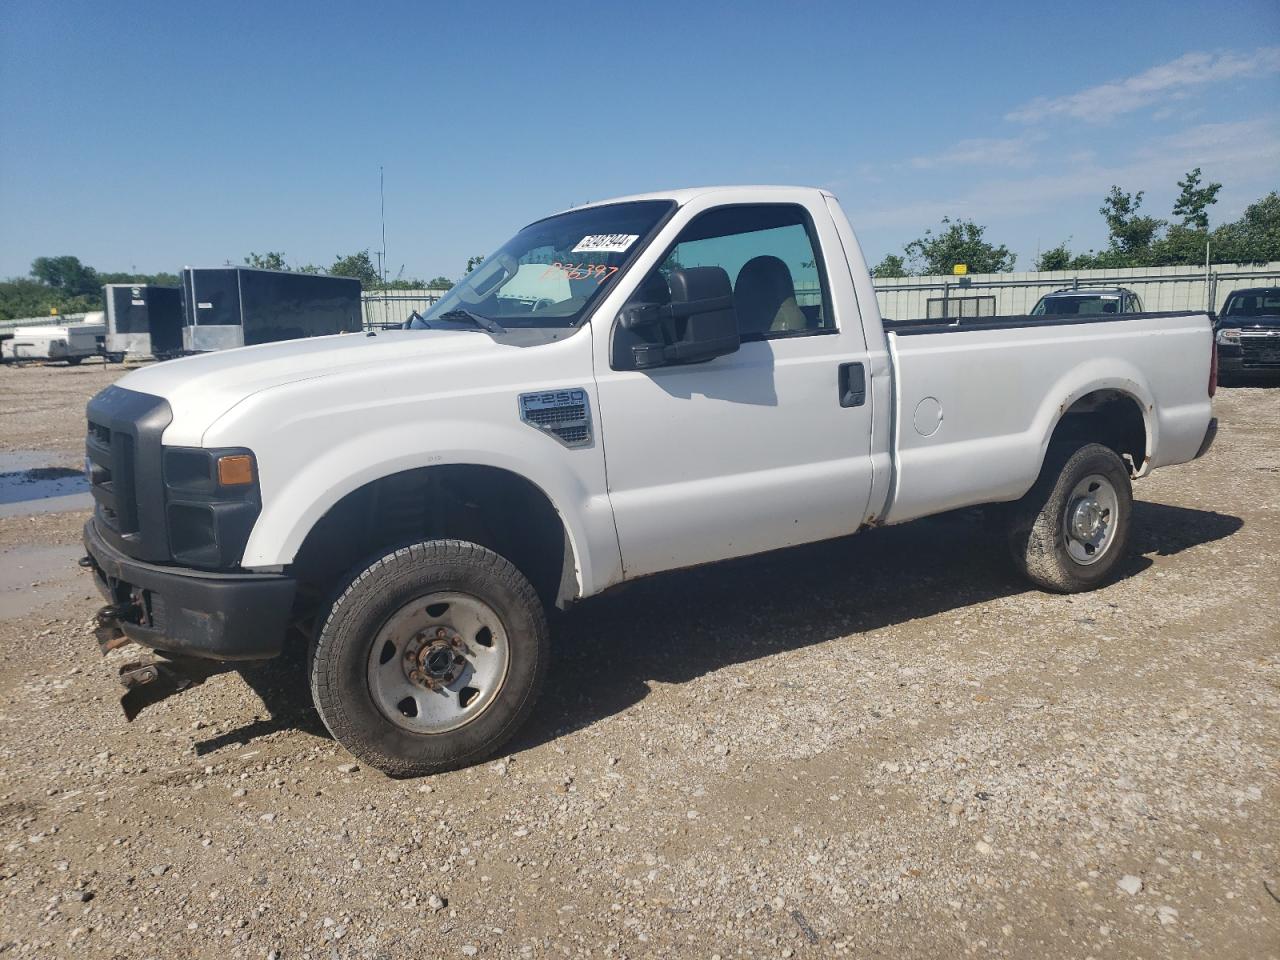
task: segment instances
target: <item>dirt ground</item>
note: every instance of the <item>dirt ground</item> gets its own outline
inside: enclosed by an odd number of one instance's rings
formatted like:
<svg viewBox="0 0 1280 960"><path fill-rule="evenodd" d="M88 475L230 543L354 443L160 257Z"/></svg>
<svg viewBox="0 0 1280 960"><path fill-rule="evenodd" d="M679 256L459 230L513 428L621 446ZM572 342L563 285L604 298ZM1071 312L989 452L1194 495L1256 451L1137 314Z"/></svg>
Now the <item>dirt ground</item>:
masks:
<svg viewBox="0 0 1280 960"><path fill-rule="evenodd" d="M0 957L717 957L1280 957L1280 389L1240 388L1219 392L1220 437L1208 457L1137 483L1136 552L1115 584L1085 596L1045 596L1018 580L978 510L646 581L584 603L553 624L554 665L534 720L500 761L424 780L396 782L358 766L322 730L296 665L219 676L124 723L112 663L103 663L87 623L100 601L74 562L85 511L0 516L5 618L0 628ZM0 445L9 464L41 454L52 468L80 464L84 401L122 371L115 367L0 369Z"/></svg>

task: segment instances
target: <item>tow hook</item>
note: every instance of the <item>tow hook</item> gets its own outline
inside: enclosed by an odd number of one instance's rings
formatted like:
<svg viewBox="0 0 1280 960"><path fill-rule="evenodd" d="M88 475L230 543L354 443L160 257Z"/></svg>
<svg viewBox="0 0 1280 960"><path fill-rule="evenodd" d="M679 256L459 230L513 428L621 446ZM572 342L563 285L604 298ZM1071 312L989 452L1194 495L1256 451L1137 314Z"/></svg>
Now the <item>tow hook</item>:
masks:
<svg viewBox="0 0 1280 960"><path fill-rule="evenodd" d="M148 706L203 682L208 677L231 670L232 666L226 663L198 658L171 658L131 662L120 666L119 678L126 691L120 701L127 721L132 721Z"/></svg>
<svg viewBox="0 0 1280 960"><path fill-rule="evenodd" d="M138 622L140 610L136 604L110 604L100 608L95 616L94 632L102 655L131 642L122 629L121 622Z"/></svg>

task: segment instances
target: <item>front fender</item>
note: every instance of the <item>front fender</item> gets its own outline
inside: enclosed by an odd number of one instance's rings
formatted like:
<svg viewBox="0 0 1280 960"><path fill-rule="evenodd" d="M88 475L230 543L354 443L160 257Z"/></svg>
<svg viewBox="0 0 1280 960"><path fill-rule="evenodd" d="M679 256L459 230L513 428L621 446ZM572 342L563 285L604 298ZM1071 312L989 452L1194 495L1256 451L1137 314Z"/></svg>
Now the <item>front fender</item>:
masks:
<svg viewBox="0 0 1280 960"><path fill-rule="evenodd" d="M558 442L526 426L502 427L489 422L452 420L446 423L391 423L331 446L304 461L300 469L277 468L270 453L259 458L264 507L248 541L242 564L249 568L290 564L314 524L344 496L377 479L411 469L451 464L495 467L519 475L543 491L557 511L566 530L573 553L579 596L592 594L621 579L621 567L610 507L601 476L593 483L592 450L572 451L559 448Z"/></svg>

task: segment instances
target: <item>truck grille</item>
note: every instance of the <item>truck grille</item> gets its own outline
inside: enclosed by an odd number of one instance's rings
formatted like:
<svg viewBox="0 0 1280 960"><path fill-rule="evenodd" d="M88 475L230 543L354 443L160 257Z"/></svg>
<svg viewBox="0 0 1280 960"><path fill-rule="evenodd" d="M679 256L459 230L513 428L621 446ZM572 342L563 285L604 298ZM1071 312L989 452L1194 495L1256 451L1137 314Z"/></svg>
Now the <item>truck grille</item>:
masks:
<svg viewBox="0 0 1280 960"><path fill-rule="evenodd" d="M92 398L87 409L86 455L97 524L103 537L127 555L154 562L168 559L169 554L165 529L161 435L171 420L171 410L163 398L111 386Z"/></svg>
<svg viewBox="0 0 1280 960"><path fill-rule="evenodd" d="M1242 363L1245 367L1266 369L1280 368L1280 335L1267 334L1263 335L1253 334L1241 334L1240 341L1242 356Z"/></svg>

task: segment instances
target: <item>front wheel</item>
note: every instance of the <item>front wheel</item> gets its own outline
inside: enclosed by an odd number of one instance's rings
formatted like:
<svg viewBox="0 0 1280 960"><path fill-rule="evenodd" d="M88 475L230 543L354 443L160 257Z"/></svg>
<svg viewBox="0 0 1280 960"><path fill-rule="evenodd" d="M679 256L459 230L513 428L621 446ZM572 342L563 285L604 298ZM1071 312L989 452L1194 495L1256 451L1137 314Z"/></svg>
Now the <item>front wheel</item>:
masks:
<svg viewBox="0 0 1280 960"><path fill-rule="evenodd" d="M1020 571L1039 587L1056 592L1073 593L1094 589L1104 583L1126 555L1129 544L1132 509L1132 490L1128 466L1112 449L1092 442L1074 450L1052 449L1033 488L1012 507L1009 534L1010 550Z"/></svg>
<svg viewBox="0 0 1280 960"><path fill-rule="evenodd" d="M479 762L497 751L518 729L532 709L544 675L549 652L548 631L541 604L530 582L507 560L485 548L464 541L444 540L414 544L387 554L356 576L339 596L315 642L311 660L311 685L316 707L329 732L357 758L393 776L423 775Z"/></svg>

